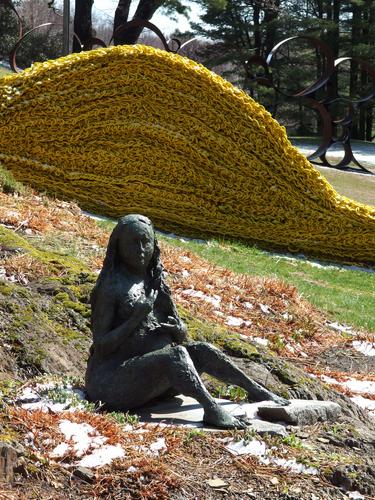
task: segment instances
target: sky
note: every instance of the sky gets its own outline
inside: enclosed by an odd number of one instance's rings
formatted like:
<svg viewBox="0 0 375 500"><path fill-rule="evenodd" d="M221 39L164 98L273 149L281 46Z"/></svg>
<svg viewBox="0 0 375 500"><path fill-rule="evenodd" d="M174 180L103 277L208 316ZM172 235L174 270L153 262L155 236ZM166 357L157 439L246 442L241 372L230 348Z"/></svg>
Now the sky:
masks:
<svg viewBox="0 0 375 500"><path fill-rule="evenodd" d="M162 32L166 37L172 33L177 29L183 32L189 30L190 27L188 19L184 16L176 15L177 20L173 21L168 17L158 12L157 11L151 20ZM112 20L118 1L119 0L94 0L93 13L95 16L104 18L108 17ZM185 2L190 5L191 11L188 18L193 21L197 21L199 16L200 8L195 3ZM135 3L133 11L135 10ZM132 17L132 10L131 15Z"/></svg>

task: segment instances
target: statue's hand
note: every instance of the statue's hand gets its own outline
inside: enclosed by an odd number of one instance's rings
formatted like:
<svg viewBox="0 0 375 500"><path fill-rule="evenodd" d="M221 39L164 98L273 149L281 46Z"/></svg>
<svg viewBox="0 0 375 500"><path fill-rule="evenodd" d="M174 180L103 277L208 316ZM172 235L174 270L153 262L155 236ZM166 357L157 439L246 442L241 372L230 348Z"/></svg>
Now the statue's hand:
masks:
<svg viewBox="0 0 375 500"><path fill-rule="evenodd" d="M158 291L156 290L151 290L150 294L147 297L141 298L136 302L134 306L134 310L133 314L140 320L142 320L146 318L149 313L153 310L154 303L158 295Z"/></svg>
<svg viewBox="0 0 375 500"><path fill-rule="evenodd" d="M162 326L163 331L168 333L178 342L182 342L186 339L187 333L186 328L183 322L172 316L168 316L168 323L160 323L161 328Z"/></svg>

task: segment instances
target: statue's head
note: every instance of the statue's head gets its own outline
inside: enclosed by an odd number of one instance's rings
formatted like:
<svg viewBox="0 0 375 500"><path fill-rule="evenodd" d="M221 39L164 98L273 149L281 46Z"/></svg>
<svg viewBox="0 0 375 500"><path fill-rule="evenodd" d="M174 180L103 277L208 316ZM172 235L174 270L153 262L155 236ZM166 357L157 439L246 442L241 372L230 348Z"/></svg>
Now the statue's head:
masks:
<svg viewBox="0 0 375 500"><path fill-rule="evenodd" d="M155 236L154 229L150 219L145 216L137 214L129 214L119 219L118 223L113 230L108 245L106 257L103 268L108 268L113 271L120 266L136 274L144 275L149 270L150 270L159 264L159 257L160 253Z"/></svg>
<svg viewBox="0 0 375 500"><path fill-rule="evenodd" d="M154 251L155 238L154 231L151 221L143 215L131 214L122 218L118 221L117 230L118 235L117 240L117 256L122 265L129 270L137 274L144 274L148 267L152 258Z"/></svg>

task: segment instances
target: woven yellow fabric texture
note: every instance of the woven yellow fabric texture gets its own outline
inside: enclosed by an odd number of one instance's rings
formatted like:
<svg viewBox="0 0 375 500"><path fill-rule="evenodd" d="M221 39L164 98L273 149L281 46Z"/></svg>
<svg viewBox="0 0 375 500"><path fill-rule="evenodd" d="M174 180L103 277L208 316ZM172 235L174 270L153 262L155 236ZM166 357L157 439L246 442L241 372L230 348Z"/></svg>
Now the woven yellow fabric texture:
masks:
<svg viewBox="0 0 375 500"><path fill-rule="evenodd" d="M83 208L113 217L133 212L145 213L162 229L193 235L213 235L239 238L273 248L278 248L335 259L375 262L375 208L357 203L338 194L319 173L288 141L285 131L264 108L243 92L202 66L184 57L141 45L113 47L75 54L36 65L18 75L11 75L0 80L0 161L22 181L58 196L77 200Z"/></svg>

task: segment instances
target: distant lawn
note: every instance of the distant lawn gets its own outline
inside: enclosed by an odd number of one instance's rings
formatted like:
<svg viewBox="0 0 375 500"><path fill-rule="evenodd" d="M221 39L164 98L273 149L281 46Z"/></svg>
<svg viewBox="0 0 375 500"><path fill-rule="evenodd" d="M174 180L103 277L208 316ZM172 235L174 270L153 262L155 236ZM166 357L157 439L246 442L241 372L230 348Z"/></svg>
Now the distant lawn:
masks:
<svg viewBox="0 0 375 500"><path fill-rule="evenodd" d="M375 176L346 172L334 168L324 167L314 164L319 171L340 194L365 204L371 205L375 205ZM375 143L353 140L352 143L354 151L361 148L367 156L367 160L361 160L361 164L366 168L375 174ZM291 142L297 147L312 147L319 144L319 138L311 137L290 137ZM339 159L338 153L332 152L328 158L332 161ZM353 163L353 169L357 167Z"/></svg>
<svg viewBox="0 0 375 500"><path fill-rule="evenodd" d="M315 267L305 261L297 259L289 260L243 244L226 242L210 241L210 244L200 244L192 241L184 242L162 236L159 238L171 245L187 249L220 266L238 273L268 277L274 277L296 286L299 292L314 305L326 312L333 321L337 321L375 333L375 273L368 273L357 270L349 270L332 267Z"/></svg>
<svg viewBox="0 0 375 500"><path fill-rule="evenodd" d="M337 191L338 193L362 203L370 205L375 205L375 176L366 175L344 172L334 169L315 166L319 171Z"/></svg>

